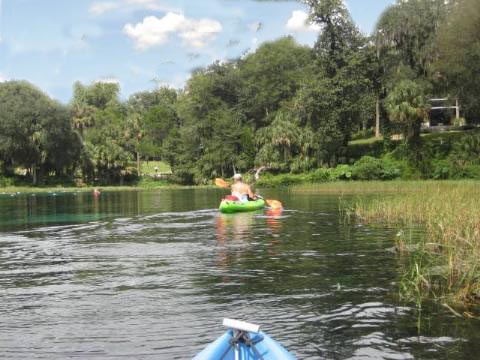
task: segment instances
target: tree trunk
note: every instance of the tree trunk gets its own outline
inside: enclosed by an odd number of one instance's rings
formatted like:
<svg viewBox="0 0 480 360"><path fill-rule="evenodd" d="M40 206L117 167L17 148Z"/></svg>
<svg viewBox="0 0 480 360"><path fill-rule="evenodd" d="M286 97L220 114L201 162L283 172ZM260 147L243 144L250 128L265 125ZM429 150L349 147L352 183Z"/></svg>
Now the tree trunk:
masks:
<svg viewBox="0 0 480 360"><path fill-rule="evenodd" d="M36 165L32 165L32 182L35 187L37 184L37 172Z"/></svg>
<svg viewBox="0 0 480 360"><path fill-rule="evenodd" d="M141 176L140 171L140 154L137 150L136 156L137 162L137 175L140 176Z"/></svg>
<svg viewBox="0 0 480 360"><path fill-rule="evenodd" d="M375 137L378 138L381 136L380 129L380 100L378 96L377 95L376 104L376 109L375 128Z"/></svg>

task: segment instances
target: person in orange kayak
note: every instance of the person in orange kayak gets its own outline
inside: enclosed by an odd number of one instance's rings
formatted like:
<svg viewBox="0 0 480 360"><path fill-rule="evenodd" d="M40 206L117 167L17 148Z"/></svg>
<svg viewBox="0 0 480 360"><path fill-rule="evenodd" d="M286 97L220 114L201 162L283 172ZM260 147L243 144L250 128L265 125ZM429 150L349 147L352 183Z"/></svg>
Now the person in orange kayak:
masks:
<svg viewBox="0 0 480 360"><path fill-rule="evenodd" d="M239 199L239 201L245 202L251 200L255 200L257 197L252 191L250 186L247 184L243 182L241 174L238 173L233 176L234 183L231 186L231 195Z"/></svg>

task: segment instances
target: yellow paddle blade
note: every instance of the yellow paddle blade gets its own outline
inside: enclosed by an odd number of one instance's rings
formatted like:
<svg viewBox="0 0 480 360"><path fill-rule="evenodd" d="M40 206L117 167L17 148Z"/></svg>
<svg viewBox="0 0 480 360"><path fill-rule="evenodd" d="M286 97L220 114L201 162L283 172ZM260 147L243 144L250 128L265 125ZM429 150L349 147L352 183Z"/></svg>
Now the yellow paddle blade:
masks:
<svg viewBox="0 0 480 360"><path fill-rule="evenodd" d="M271 200L267 199L265 201L270 208L275 209L282 209L283 207L282 203L280 201L276 200Z"/></svg>
<svg viewBox="0 0 480 360"><path fill-rule="evenodd" d="M230 187L228 183L224 180L220 178L216 178L215 181L215 185L222 188L228 188Z"/></svg>

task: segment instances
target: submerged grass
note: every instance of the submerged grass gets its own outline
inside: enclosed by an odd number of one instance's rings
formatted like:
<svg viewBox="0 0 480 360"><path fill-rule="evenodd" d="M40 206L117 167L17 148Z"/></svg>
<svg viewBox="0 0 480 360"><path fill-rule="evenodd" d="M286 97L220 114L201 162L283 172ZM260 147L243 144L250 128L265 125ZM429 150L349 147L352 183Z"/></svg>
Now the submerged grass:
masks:
<svg viewBox="0 0 480 360"><path fill-rule="evenodd" d="M480 305L480 182L470 181L431 182L393 184L396 193L385 196L359 199L353 202L350 211L361 221L367 223L384 223L410 228L420 225L425 228L425 235L420 237L408 237L399 232L398 247L401 254L408 254L401 286L401 295L408 300L415 300L420 306L423 299L432 298L446 305Z"/></svg>

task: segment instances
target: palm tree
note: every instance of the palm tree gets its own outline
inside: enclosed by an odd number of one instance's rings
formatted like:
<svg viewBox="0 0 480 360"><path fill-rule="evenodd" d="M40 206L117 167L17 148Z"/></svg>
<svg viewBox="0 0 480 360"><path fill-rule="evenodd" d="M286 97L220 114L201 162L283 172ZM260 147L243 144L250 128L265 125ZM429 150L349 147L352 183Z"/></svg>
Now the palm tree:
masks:
<svg viewBox="0 0 480 360"><path fill-rule="evenodd" d="M81 138L82 142L84 141L84 129L88 128L94 125L95 116L96 108L92 106L79 102L75 102L72 107L72 123L74 128L78 130Z"/></svg>
<svg viewBox="0 0 480 360"><path fill-rule="evenodd" d="M143 120L142 115L132 110L127 118L128 129L129 135L128 137L134 141L136 154L137 173L140 177L141 158L140 149L140 143L144 135L144 131Z"/></svg>
<svg viewBox="0 0 480 360"><path fill-rule="evenodd" d="M261 144L265 146L272 146L279 151L283 156L283 160L285 164L287 163L292 154L293 148L300 145L302 136L302 132L300 128L293 119L283 112L279 112L272 123L268 126L259 130L257 136Z"/></svg>
<svg viewBox="0 0 480 360"><path fill-rule="evenodd" d="M391 121L400 125L403 129L407 144L411 147L416 147L420 142L420 131L422 122L428 119L429 106L423 88L415 82L410 80L402 80L390 92L386 100L386 108Z"/></svg>

